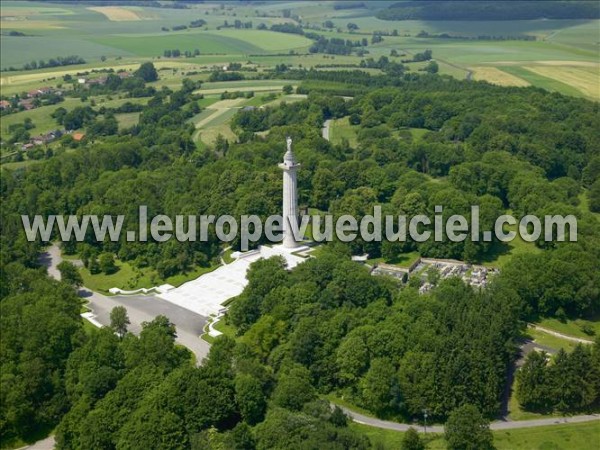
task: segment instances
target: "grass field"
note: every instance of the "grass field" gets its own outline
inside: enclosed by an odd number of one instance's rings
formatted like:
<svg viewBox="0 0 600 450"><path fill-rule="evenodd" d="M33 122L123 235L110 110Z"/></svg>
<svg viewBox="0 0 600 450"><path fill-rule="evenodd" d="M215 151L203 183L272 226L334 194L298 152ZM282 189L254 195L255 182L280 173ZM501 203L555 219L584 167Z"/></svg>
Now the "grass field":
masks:
<svg viewBox="0 0 600 450"><path fill-rule="evenodd" d="M349 123L349 117L342 117L344 118L336 119L331 121L330 126L329 136L331 144L340 144L343 139L347 139L351 147L357 147L357 133L360 127Z"/></svg>
<svg viewBox="0 0 600 450"><path fill-rule="evenodd" d="M565 339L534 329L528 328L526 335L531 339L537 344L551 348L557 351L561 349L565 350L567 352L571 352L578 345L576 342Z"/></svg>
<svg viewBox="0 0 600 450"><path fill-rule="evenodd" d="M600 318L596 318L596 320L587 320L581 319L569 320L562 322L557 319L551 318L546 318L536 322L536 324L547 329L555 331L562 334L584 339L593 340L596 336L600 336ZM583 331L583 327L588 326L595 331L595 334L591 336Z"/></svg>
<svg viewBox="0 0 600 450"><path fill-rule="evenodd" d="M138 124L139 120L140 112L134 112L130 113L116 114L115 116L119 124L119 129L129 128Z"/></svg>
<svg viewBox="0 0 600 450"><path fill-rule="evenodd" d="M600 99L600 66L593 67L577 66L561 66L559 67L547 65L523 66L527 70L544 77L553 79L572 87L578 90L586 96L597 100Z"/></svg>
<svg viewBox="0 0 600 450"><path fill-rule="evenodd" d="M0 135L4 138L9 137L8 127L13 124L23 123L26 118L31 118L36 127L29 131L32 137L58 128L62 128L51 115L57 108L62 107L69 111L78 106L89 106L92 99L96 102L95 110L102 106L109 108L115 108L127 102L138 104L145 104L149 100L146 98L125 98L108 100L105 96L99 96L88 99L86 103L77 98L71 98L67 97L64 101L58 104L40 107L30 110L7 115L2 117L0 131ZM137 117L139 117L139 113L132 113L128 115L122 114L116 116L120 121L121 126L132 126L126 124L133 122L134 118L132 114L136 114L135 123L137 123ZM123 117L119 118L119 116L126 116L127 118Z"/></svg>
<svg viewBox="0 0 600 450"><path fill-rule="evenodd" d="M133 21L143 19L134 10L123 7L111 6L105 6L101 7L88 7L89 10L98 12L106 16L109 20L114 21Z"/></svg>
<svg viewBox="0 0 600 450"><path fill-rule="evenodd" d="M163 280L158 277L154 271L147 269L138 269L123 261L117 260L116 265L119 269L116 273L109 275L103 273L91 275L89 270L83 267L80 270L83 280L83 285L90 289L107 295L110 288L117 287L126 290L133 290L143 288L149 288L163 284L170 284L176 287L186 282L196 278L217 268L219 266L201 267L197 267L192 269L185 273L169 277Z"/></svg>
<svg viewBox="0 0 600 450"><path fill-rule="evenodd" d="M597 450L600 437L600 423L596 421L579 424L570 424L502 431L493 431L495 449L500 450ZM400 448L404 433L392 430L379 429L356 423L352 423L349 427L362 434L368 436L375 447L387 450L396 450ZM436 434L428 434L422 437L426 443L427 450L441 450L446 449L446 443L442 435Z"/></svg>
<svg viewBox="0 0 600 450"><path fill-rule="evenodd" d="M523 240L518 232L517 233L515 239L509 242L496 242L489 253L483 258L476 263L501 269L513 256L521 254L534 253L539 253L543 250L535 246L534 242L527 242ZM514 225L505 225L504 230L505 232L512 231L517 231L518 225L518 224ZM507 210L506 214L512 214L512 211Z"/></svg>
<svg viewBox="0 0 600 450"><path fill-rule="evenodd" d="M392 260L388 260L382 257L370 259L367 261L371 264L379 263L383 263L397 266L403 268L407 268L411 266L420 256L420 255L417 251L410 252L401 254L398 258Z"/></svg>
<svg viewBox="0 0 600 450"><path fill-rule="evenodd" d="M71 54L81 55L90 62L84 66L105 65L100 63L100 56L113 60L118 57L140 63L143 59L159 57L165 49L200 50L201 55L184 62L199 64L220 64L251 59L263 67L271 67L278 62L309 67L317 65L358 64L362 58L355 56L304 54L311 42L303 36L257 30L258 23L269 25L294 20L282 18L283 11L287 9L312 24L318 24L328 18L341 30L319 30L324 36L356 40L369 36L375 31L398 31L398 36L385 36L383 42L368 46L370 57L388 56L392 49L411 55L429 48L440 66L440 72L464 79L470 68L474 68L474 78L487 80L496 84L523 86L529 84L569 95L585 96L596 100L600 97L597 80L598 72L576 66L572 62L598 63L598 27L600 22L596 20L545 20L469 22L459 21L383 21L374 17L375 10L384 5L377 1L352 10L335 10L332 2L281 2L274 4L239 5L221 10L212 4L190 5L190 9L144 8L133 6L87 6L73 3L57 6L39 2L3 1L1 26L3 31L15 30L25 32L28 37L2 36L2 68L21 65L28 61ZM446 33L456 36L475 37L481 35L508 36L536 36L536 41L508 40L494 41L428 38L415 37L422 31L437 34ZM208 22L205 27L165 32L160 28L170 29L175 25L185 25L199 16ZM234 22L233 17L253 22L254 29L221 28L225 21ZM351 21L359 26L358 33L348 33L346 25ZM539 63L548 61L558 63L551 68ZM169 64L176 64L184 61L160 61ZM419 69L416 63L411 70Z"/></svg>
<svg viewBox="0 0 600 450"><path fill-rule="evenodd" d="M479 66L470 68L473 72L473 80L484 80L496 85L505 86L516 86L521 87L530 85L530 83L523 79L506 72L496 67L486 66Z"/></svg>

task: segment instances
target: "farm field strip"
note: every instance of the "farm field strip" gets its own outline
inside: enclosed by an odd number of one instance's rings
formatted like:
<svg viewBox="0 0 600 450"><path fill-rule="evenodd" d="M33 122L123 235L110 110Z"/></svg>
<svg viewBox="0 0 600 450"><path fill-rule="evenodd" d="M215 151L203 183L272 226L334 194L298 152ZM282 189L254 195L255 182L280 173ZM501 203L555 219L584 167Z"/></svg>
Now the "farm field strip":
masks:
<svg viewBox="0 0 600 450"><path fill-rule="evenodd" d="M135 21L143 19L134 11L124 7L112 6L101 6L97 7L90 7L86 9L103 14L108 20L113 21Z"/></svg>
<svg viewBox="0 0 600 450"><path fill-rule="evenodd" d="M579 90L574 87L557 80L531 71L519 66L502 66L502 70L521 78L529 82L534 86L542 88L552 92L556 92L577 97L584 97L585 95Z"/></svg>
<svg viewBox="0 0 600 450"><path fill-rule="evenodd" d="M513 86L522 87L531 85L528 81L495 67L489 66L478 66L469 68L473 71L473 79L478 81L481 80L487 81L493 84L504 86Z"/></svg>
<svg viewBox="0 0 600 450"><path fill-rule="evenodd" d="M560 82L564 83L577 89L587 96L596 99L600 99L600 73L598 70L590 71L578 67L560 66L545 66L525 65L524 68L532 72L548 78L554 79Z"/></svg>

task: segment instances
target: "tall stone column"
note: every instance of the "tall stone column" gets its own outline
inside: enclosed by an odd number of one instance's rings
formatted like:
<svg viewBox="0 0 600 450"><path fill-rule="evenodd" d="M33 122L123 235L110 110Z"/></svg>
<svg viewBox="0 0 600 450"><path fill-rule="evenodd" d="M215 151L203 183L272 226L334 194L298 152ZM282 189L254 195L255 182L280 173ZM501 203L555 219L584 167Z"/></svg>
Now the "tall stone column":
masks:
<svg viewBox="0 0 600 450"><path fill-rule="evenodd" d="M289 136L287 139L287 151L284 156L284 162L278 165L283 171L283 209L282 213L283 221L283 246L287 248L292 248L296 247L300 244L295 240L291 226L292 223L298 224L298 215L297 184L297 176L296 172L300 166L295 160L292 150L292 140Z"/></svg>

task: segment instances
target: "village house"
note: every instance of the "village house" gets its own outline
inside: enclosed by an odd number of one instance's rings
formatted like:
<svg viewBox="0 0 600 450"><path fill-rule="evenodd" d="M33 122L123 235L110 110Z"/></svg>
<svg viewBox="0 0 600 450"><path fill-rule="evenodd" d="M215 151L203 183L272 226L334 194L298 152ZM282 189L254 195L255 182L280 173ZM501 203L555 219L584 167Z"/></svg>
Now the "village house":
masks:
<svg viewBox="0 0 600 450"><path fill-rule="evenodd" d="M87 84L92 85L103 85L106 83L107 79L107 77L106 76L102 76L97 78L87 80Z"/></svg>
<svg viewBox="0 0 600 450"><path fill-rule="evenodd" d="M80 132L76 132L72 134L72 137L74 141L79 142L85 138L85 134Z"/></svg>
<svg viewBox="0 0 600 450"><path fill-rule="evenodd" d="M47 133L37 136L33 137L31 141L34 145L42 145L47 144L62 136L63 132L60 130L54 130Z"/></svg>
<svg viewBox="0 0 600 450"><path fill-rule="evenodd" d="M11 103L9 101L5 100L0 100L0 109L3 110L7 109L11 107Z"/></svg>
<svg viewBox="0 0 600 450"><path fill-rule="evenodd" d="M50 87L42 87L29 91L28 93L28 97L30 98L34 98L43 95L47 94L52 93L53 89Z"/></svg>

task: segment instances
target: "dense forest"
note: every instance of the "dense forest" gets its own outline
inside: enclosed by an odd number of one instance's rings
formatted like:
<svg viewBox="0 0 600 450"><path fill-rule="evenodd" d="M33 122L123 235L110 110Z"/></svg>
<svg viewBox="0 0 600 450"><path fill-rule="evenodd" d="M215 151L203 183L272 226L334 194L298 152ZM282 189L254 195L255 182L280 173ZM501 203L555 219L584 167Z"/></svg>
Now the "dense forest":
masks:
<svg viewBox="0 0 600 450"><path fill-rule="evenodd" d="M3 440L56 426L56 438L60 449L299 448L363 449L372 444L349 427L342 411L330 408L324 394L338 395L382 417L413 420L427 407L433 420L443 421L466 404L489 420L500 415L502 397L525 322L538 317L591 317L600 310L600 242L598 218L580 204L587 195L592 206L599 204L598 104L530 88L503 88L428 74L373 75L347 71L287 71L274 76L304 80L299 89L308 93L307 101L239 112L231 122L240 141L217 148L196 149L187 119L199 110L193 82L184 82L181 90L155 91L136 126L108 136L97 135L73 151L60 148L52 158L23 170L1 170L1 249L2 367L0 431ZM263 217L280 212L281 174L277 167L287 134L293 136L296 156L303 165L297 176L301 203L319 210L362 217L379 203L387 214L432 214L436 205L444 205L444 215L470 214L470 204L480 204L483 231L499 213L577 215L579 242L535 242L536 251L512 258L486 290L475 290L458 279L442 280L430 293L418 294L418 281L404 285L384 277L375 277L348 257L363 252L392 259L415 249L423 256L459 258L476 263L505 250L502 242L334 242L323 247L321 254L288 272L280 259L260 260L248 272L249 286L232 304L227 319L238 335L217 339L206 362L195 368L188 352L174 345L175 329L164 316L146 324L139 337L104 329L83 333L79 300L70 285L49 280L37 262L42 243L25 241L20 214L120 214L137 224L138 205L148 205L148 214L256 214ZM529 357L521 375L519 397L529 410L580 412L597 409L600 399L600 349L598 345L556 357L555 365ZM164 277L212 262L218 255L221 245L212 233L208 242L104 242L64 243L65 253L92 256L110 253L139 267L155 267ZM358 125L356 144L333 144L320 137L325 119L343 117ZM585 385L585 395L555 395L562 384ZM420 139L410 129L424 130Z"/></svg>
<svg viewBox="0 0 600 450"><path fill-rule="evenodd" d="M600 11L595 2L591 1L565 0L554 1L542 0L519 0L485 1L473 0L462 2L461 6L457 7L456 3L451 1L412 0L395 3L377 12L377 17L384 20L490 20L524 20L547 19L600 19Z"/></svg>

